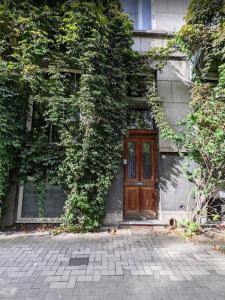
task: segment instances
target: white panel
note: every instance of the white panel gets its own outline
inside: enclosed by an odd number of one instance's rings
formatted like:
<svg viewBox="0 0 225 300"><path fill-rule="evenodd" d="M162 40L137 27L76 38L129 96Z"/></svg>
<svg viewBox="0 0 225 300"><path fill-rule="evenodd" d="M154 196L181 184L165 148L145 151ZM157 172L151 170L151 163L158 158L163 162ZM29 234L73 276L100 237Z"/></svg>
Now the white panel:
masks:
<svg viewBox="0 0 225 300"><path fill-rule="evenodd" d="M149 50L152 46L152 39L150 38L141 38L141 50L142 52L146 52L149 51Z"/></svg>
<svg viewBox="0 0 225 300"><path fill-rule="evenodd" d="M133 47L132 45L133 50L137 51L141 51L141 38L139 37L133 37L134 45L133 43Z"/></svg>
<svg viewBox="0 0 225 300"><path fill-rule="evenodd" d="M189 87L183 84L182 82L175 81L173 82L172 83L172 101L175 102L180 102L189 103L190 99L190 94Z"/></svg>
<svg viewBox="0 0 225 300"><path fill-rule="evenodd" d="M165 117L168 122L172 125L176 125L178 121L180 121L184 119L190 111L188 104L184 103L170 103L164 102L163 104L163 108L165 113Z"/></svg>
<svg viewBox="0 0 225 300"><path fill-rule="evenodd" d="M156 16L156 29L158 30L162 30L170 32L174 32L179 30L184 23L184 18L185 14L175 13L158 13Z"/></svg>
<svg viewBox="0 0 225 300"><path fill-rule="evenodd" d="M172 80L179 81L179 77L177 76L175 72L172 68L172 67L168 65L164 67L163 70L158 72L157 75L157 80Z"/></svg>
<svg viewBox="0 0 225 300"><path fill-rule="evenodd" d="M181 13L186 14L188 7L188 2L190 1L184 0L168 0L168 12L170 12Z"/></svg>
<svg viewBox="0 0 225 300"><path fill-rule="evenodd" d="M179 71L179 75L180 77L178 78L182 78L186 80L184 81L190 81L190 74L191 74L190 70L190 66L189 62L185 61L173 60L174 61L169 61L170 66L174 69L174 72Z"/></svg>
<svg viewBox="0 0 225 300"><path fill-rule="evenodd" d="M168 0L156 0L156 12L168 12Z"/></svg>
<svg viewBox="0 0 225 300"><path fill-rule="evenodd" d="M190 211L185 210L183 211L161 211L160 214L159 218L161 222L165 223L169 225L169 223L172 218L179 222L187 221L191 214L192 213L190 209Z"/></svg>
<svg viewBox="0 0 225 300"><path fill-rule="evenodd" d="M158 91L160 98L163 102L171 102L172 100L172 82L170 81L158 81L157 83Z"/></svg>
<svg viewBox="0 0 225 300"><path fill-rule="evenodd" d="M152 38L152 47L165 47L167 44L169 40L168 38L161 38L163 37L155 38L156 37Z"/></svg>

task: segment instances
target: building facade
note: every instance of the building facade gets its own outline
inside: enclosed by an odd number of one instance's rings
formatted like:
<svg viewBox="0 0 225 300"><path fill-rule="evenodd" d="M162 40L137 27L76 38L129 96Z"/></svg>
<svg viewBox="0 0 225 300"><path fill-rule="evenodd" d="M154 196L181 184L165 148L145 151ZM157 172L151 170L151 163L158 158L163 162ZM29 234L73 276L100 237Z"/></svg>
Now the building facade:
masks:
<svg viewBox="0 0 225 300"><path fill-rule="evenodd" d="M118 173L115 177L107 198L106 216L103 224L116 226L124 222L151 222L167 224L172 220L178 221L187 218L187 202L191 189L191 184L184 176L182 170L183 161L171 144L161 138L160 132L155 125L151 113L147 108L146 99L142 96L129 98L131 110L133 116L128 136L124 140L124 147L123 156ZM133 48L143 54L152 47L164 47L173 36L174 32L178 31L184 22L184 16L186 16L189 0L121 0L123 10L132 19L134 26L134 43ZM181 53L174 53L165 68L156 74L158 92L164 108L166 119L175 130L179 130L178 121L183 119L189 113L189 106L190 94L187 82L191 80L191 71L189 65ZM18 223L34 223L59 222L66 196L60 188L46 185L46 218L38 218L38 209L31 183L20 187L16 193L16 187L12 187L8 203L7 212L4 223L11 226L14 221ZM146 125L144 129L138 126L137 116L141 116Z"/></svg>
<svg viewBox="0 0 225 300"><path fill-rule="evenodd" d="M187 202L191 189L191 184L184 176L182 170L183 161L178 154L172 145L160 137L160 131L154 130L141 131L136 128L136 130L130 130L129 135L124 144L124 158L119 172L115 179L108 197L107 204L107 212L105 220L105 224L117 224L127 220L131 223L138 219L144 222L150 219L163 224L167 224L174 219L178 221L187 218ZM174 33L180 29L184 21L189 2L188 0L122 0L122 6L124 11L128 13L134 24L134 49L142 53L146 52L152 47L161 47L165 46ZM190 94L187 82L191 80L191 71L189 65L181 53L177 53L170 58L166 67L156 75L158 91L160 97L164 108L166 119L175 130L179 130L177 122L185 117L189 111L189 106ZM146 101L142 98L133 98L131 101L137 109L144 109Z"/></svg>

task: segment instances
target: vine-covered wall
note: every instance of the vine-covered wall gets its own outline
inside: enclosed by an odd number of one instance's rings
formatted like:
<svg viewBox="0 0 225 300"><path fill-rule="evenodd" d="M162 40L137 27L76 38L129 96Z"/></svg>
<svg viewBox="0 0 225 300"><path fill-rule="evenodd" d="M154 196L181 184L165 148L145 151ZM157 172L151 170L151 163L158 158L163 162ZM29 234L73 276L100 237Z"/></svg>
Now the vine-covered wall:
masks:
<svg viewBox="0 0 225 300"><path fill-rule="evenodd" d="M207 215L210 207L216 216L215 204L225 186L225 155L224 151L225 139L224 121L225 117L225 110L224 93L225 89L224 72L224 47L225 43L224 28L224 10L225 6L224 1L192 0L189 7L187 15L185 19L186 23L176 35L166 48L159 49L152 49L149 54L160 62L158 65L159 69L163 68L168 61L170 55L178 50L185 54L192 67L192 81L186 82L190 87L192 92L190 104L191 112L180 124L182 128L179 132L175 132L169 125L165 118L165 113L161 105L154 83L150 80L148 98L152 106L156 121L161 130L163 136L173 142L182 156L187 158L186 170L186 174L189 180L194 183L192 195L195 201L195 208L193 216L200 215ZM190 163L194 161L199 166L190 171Z"/></svg>
<svg viewBox="0 0 225 300"><path fill-rule="evenodd" d="M155 48L143 56L132 50L132 25L126 14L122 14L119 1L20 1L5 1L0 4L0 195L1 214L3 213L9 185L12 180L22 183L31 181L36 192L39 216L44 217L45 183L62 186L67 195L63 218L66 229L76 231L88 231L100 227L105 211L105 199L114 175L118 170L122 147L122 139L127 130L128 125L126 94L130 96L142 96L147 92L147 106L153 110L156 122L161 131L161 135L174 143L181 154L185 151L190 159L195 161L201 166L193 173L188 175L190 180L195 182L195 194L200 204L209 199L224 182L224 98L224 34L223 1L193 0L190 5L185 25L166 48ZM177 133L166 122L150 64L154 62L153 68L160 70L166 65L171 54L178 50L182 51L193 65L194 75L194 85L191 104L192 112L182 124L188 130ZM207 83L207 75L216 59L218 68L218 80L211 85ZM26 125L31 104L33 112L31 131Z"/></svg>
<svg viewBox="0 0 225 300"><path fill-rule="evenodd" d="M132 49L132 25L127 16L121 12L119 1L38 1L15 1L17 2L5 1L0 5L0 59L1 75L0 116L1 120L0 137L0 195L2 208L7 194L7 182L12 172L15 179L20 183L32 180L37 196L39 215L43 217L44 186L46 182L62 186L68 195L65 207L64 224L68 230L91 230L100 226L105 210L105 198L121 156L122 138L126 131L126 106L127 77L134 55ZM26 122L29 106L29 94L33 99L33 119L30 132L26 128Z"/></svg>

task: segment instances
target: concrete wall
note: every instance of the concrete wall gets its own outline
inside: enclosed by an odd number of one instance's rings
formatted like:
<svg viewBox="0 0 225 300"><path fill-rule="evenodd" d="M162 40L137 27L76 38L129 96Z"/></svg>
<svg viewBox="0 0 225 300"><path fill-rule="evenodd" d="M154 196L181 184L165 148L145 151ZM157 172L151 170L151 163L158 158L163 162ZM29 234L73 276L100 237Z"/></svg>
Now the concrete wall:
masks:
<svg viewBox="0 0 225 300"><path fill-rule="evenodd" d="M187 0L152 0L152 4L153 6L152 10L153 24L152 28L155 30L161 30L165 31L170 32L178 31L183 24L184 22L184 17L185 17L189 2L191 1Z"/></svg>
<svg viewBox="0 0 225 300"><path fill-rule="evenodd" d="M174 60L169 62L169 63L162 71L157 74L157 81L158 91L164 110L166 119L171 126L177 131L180 131L180 126L177 125L179 121L183 120L190 111L189 105L190 97L190 93L189 86L183 81L190 81L190 68L187 62L179 60L175 61ZM172 152L176 151L172 145L168 141L162 140L160 137L159 144L160 152ZM173 66L176 65L176 68Z"/></svg>
<svg viewBox="0 0 225 300"><path fill-rule="evenodd" d="M169 223L170 218L174 218L178 221L187 218L187 201L189 197L192 185L183 174L182 166L183 162L176 153L176 148L167 141L159 137L159 152L160 150L159 173L160 184L159 191L160 197L159 214L159 218L162 222ZM167 121L177 132L181 129L177 124L180 120L184 119L189 112L190 91L187 82L190 82L190 67L183 57L182 53L175 53L174 57L169 62L167 66L162 71L157 73L157 80L158 92L161 99ZM156 30L166 30L167 34L170 32L178 31L183 24L187 9L190 1L186 0L155 0L155 20ZM165 38L163 42L165 44Z"/></svg>
<svg viewBox="0 0 225 300"><path fill-rule="evenodd" d="M159 176L160 181L159 188L160 196L159 215L159 219L164 223L169 223L170 218L174 218L178 221L187 218L187 210L191 210L192 202L190 196L192 185L187 179L183 173L183 169L184 160L179 157L177 153L160 153ZM186 201L190 198L190 202Z"/></svg>

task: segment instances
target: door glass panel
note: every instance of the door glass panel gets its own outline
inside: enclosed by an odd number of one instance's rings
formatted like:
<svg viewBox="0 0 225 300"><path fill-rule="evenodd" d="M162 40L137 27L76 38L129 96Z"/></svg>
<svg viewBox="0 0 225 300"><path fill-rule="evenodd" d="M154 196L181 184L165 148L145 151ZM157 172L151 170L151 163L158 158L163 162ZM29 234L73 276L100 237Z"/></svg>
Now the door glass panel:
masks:
<svg viewBox="0 0 225 300"><path fill-rule="evenodd" d="M143 178L146 179L150 179L151 177L151 143L144 142L143 145Z"/></svg>
<svg viewBox="0 0 225 300"><path fill-rule="evenodd" d="M136 178L136 143L134 142L128 142L128 178Z"/></svg>

